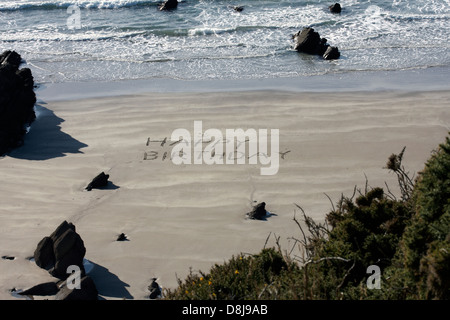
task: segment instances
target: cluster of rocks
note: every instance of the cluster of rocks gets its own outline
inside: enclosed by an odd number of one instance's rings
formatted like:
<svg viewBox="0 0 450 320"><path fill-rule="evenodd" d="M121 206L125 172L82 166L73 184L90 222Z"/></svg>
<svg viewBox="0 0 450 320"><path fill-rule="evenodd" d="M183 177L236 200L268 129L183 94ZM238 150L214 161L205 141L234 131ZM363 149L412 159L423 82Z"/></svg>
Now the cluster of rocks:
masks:
<svg viewBox="0 0 450 320"><path fill-rule="evenodd" d="M43 238L38 244L34 254L35 263L40 267L49 271L51 275L60 279L65 279L69 276L66 271L70 265L77 265L84 273L83 260L86 251L84 243L79 234L75 231L75 225L64 220L51 235Z"/></svg>
<svg viewBox="0 0 450 320"><path fill-rule="evenodd" d="M162 3L158 7L160 11L168 11L176 9L178 6L178 0L167 0ZM242 6L232 6L233 10L237 12L242 12L244 9L244 7Z"/></svg>
<svg viewBox="0 0 450 320"><path fill-rule="evenodd" d="M60 280L56 282L49 282L40 284L20 293L22 295L40 295L44 296L51 295L56 295L54 299L61 300L96 300L99 296L94 282L90 277L86 275L83 261L86 251L83 240L77 232L73 224L63 221L55 230L52 234L43 238L38 244L34 252L34 258L36 265L46 270L54 277ZM77 288L73 288L67 285L67 281L72 281L71 275L68 271L69 266L77 266L80 271L80 282Z"/></svg>
<svg viewBox="0 0 450 320"><path fill-rule="evenodd" d="M337 47L334 47L327 44L327 38L321 38L319 34L312 28L305 28L297 33L293 36L295 43L294 49L300 52L309 54L314 55L320 55L326 60L338 59L340 57L340 53Z"/></svg>
<svg viewBox="0 0 450 320"><path fill-rule="evenodd" d="M22 62L22 58L16 51L4 51L0 56L0 156L23 144L24 135L26 134L27 128L36 118L34 110L34 106L36 102L36 97L34 91L34 80L30 69L26 68L18 69Z"/></svg>
<svg viewBox="0 0 450 320"><path fill-rule="evenodd" d="M295 42L294 49L299 52L313 55L317 55L321 56L326 60L332 60L340 58L340 53L337 47L328 45L326 38L321 38L318 32L314 31L314 29L310 27L306 27L292 36ZM332 13L341 13L342 9L340 3L335 3L329 6L329 11Z"/></svg>

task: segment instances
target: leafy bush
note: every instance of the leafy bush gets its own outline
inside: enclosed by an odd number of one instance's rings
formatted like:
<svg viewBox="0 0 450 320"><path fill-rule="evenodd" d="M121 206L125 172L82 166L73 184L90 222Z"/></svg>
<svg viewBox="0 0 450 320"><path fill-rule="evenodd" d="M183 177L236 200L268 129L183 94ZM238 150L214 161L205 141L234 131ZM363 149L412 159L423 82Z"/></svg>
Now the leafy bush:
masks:
<svg viewBox="0 0 450 320"><path fill-rule="evenodd" d="M408 288L411 298L426 299L450 299L450 293L450 174L450 140L447 136L445 143L440 145L438 149L427 162L423 171L419 175L413 191L413 199L414 217L406 229L400 242L401 254L397 257L396 270L391 271L396 280L402 284L404 288ZM399 268L405 268L401 273Z"/></svg>
<svg viewBox="0 0 450 320"><path fill-rule="evenodd" d="M270 286L284 273L293 271L292 269L298 269L297 265L291 262L287 263L281 253L272 248L268 249L263 249L259 254L248 256L241 255L232 257L229 261L221 265L217 264L211 268L210 273L199 272L199 274L195 274L191 271L184 282L178 279L179 286L174 290L168 289L165 293L166 299L198 299L202 300L209 299L229 300L246 299L254 299L267 298L271 293Z"/></svg>

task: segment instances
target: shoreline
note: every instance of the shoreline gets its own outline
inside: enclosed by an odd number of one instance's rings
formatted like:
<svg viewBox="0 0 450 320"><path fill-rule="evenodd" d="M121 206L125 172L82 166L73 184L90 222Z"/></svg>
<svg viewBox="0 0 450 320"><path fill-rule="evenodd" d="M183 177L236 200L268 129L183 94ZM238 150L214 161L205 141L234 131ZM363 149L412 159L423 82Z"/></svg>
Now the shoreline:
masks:
<svg viewBox="0 0 450 320"><path fill-rule="evenodd" d="M7 290L13 288L24 289L40 283L54 280L47 272L28 260L40 239L49 234L64 220L74 223L87 248L86 258L94 264L93 277L101 297L108 299L146 299L151 278L155 277L163 288L174 288L177 277L184 279L190 268L207 272L211 266L241 253L257 253L262 249L268 236L272 234L266 246L275 246L273 235L279 236L283 249L289 250L293 243L287 238L297 236L299 231L293 220L296 202L314 219L321 220L332 206L326 195L336 203L341 194L352 195L355 185L363 189L366 177L370 187L383 187L386 181L395 193L396 177L383 168L390 154L400 152L405 145L404 165L413 173L420 171L433 150L445 139L450 127L449 90L435 91L301 92L258 89L253 91L215 92L149 92L141 94L115 95L50 101L38 96L38 118L32 126L23 146L0 159L0 173L4 178L0 191L3 208L0 217L4 228L0 236L0 255L14 256L14 260L0 260L0 299L14 299ZM276 176L260 176L260 165L176 165L166 159L144 160L143 154L153 148L159 152L164 150L158 143L147 147L148 138L160 141L178 127L191 130L195 120L202 120L205 128L280 128L280 152L289 152L280 163L280 169ZM246 220L245 216L255 202L266 202L266 209L275 214L264 221ZM111 186L103 190L83 191L88 182L101 171L110 175ZM115 241L119 233L125 233L130 241Z"/></svg>
<svg viewBox="0 0 450 320"><path fill-rule="evenodd" d="M388 71L358 71L311 76L306 76L279 78L228 80L181 80L166 78L96 82L81 82L47 83L38 84L36 91L38 100L47 101L70 100L151 93L200 93L223 92L238 92L268 90L303 93L310 92L322 93L331 92L360 92L403 91L407 92L422 91L441 91L450 89L450 83L447 77L450 71L450 67L428 67L430 68L419 69Z"/></svg>

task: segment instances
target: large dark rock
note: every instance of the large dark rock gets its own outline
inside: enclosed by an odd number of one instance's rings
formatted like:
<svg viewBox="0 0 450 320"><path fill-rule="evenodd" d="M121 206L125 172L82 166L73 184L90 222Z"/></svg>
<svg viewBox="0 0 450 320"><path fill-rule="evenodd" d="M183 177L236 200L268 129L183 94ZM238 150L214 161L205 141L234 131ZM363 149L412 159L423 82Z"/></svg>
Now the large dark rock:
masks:
<svg viewBox="0 0 450 320"><path fill-rule="evenodd" d="M173 10L177 8L178 4L178 0L167 0L159 6L159 10L161 11L168 10Z"/></svg>
<svg viewBox="0 0 450 320"><path fill-rule="evenodd" d="M73 230L69 229L54 242L54 249L55 257L56 261L53 270L51 270L51 274L57 278L64 279L68 276L67 272L67 268L71 265L75 265L79 267L83 274L84 272L83 259L86 252L83 241L79 235Z"/></svg>
<svg viewBox="0 0 450 320"><path fill-rule="evenodd" d="M26 296L35 296L33 295L42 296L48 296L58 294L56 293L60 290L55 282L47 282L45 283L39 284L19 293L18 294Z"/></svg>
<svg viewBox="0 0 450 320"><path fill-rule="evenodd" d="M69 229L75 232L76 232L76 229L74 225L73 224L66 221L63 221L54 231L50 236L53 242L56 242L59 237L65 233Z"/></svg>
<svg viewBox="0 0 450 320"><path fill-rule="evenodd" d="M79 289L75 288L71 289L68 287L66 282L62 285L55 297L55 300L98 300L98 291L93 280L89 276L85 276L80 279L80 285Z"/></svg>
<svg viewBox="0 0 450 320"><path fill-rule="evenodd" d="M67 268L71 265L75 265L79 267L82 274L84 274L84 270L83 261L86 251L83 240L75 230L75 226L71 223L64 221L55 230L49 237L45 237L39 242L34 254L34 258L36 263L39 267L47 269L51 275L60 279L66 279L69 275L67 272Z"/></svg>
<svg viewBox="0 0 450 320"><path fill-rule="evenodd" d="M22 59L20 55L17 52L13 51L4 51L0 56L0 64L3 65L9 64L18 69L21 63L22 63Z"/></svg>
<svg viewBox="0 0 450 320"><path fill-rule="evenodd" d="M35 250L34 255L35 263L40 267L47 270L51 269L54 266L55 262L55 256L53 250L53 241L51 237L44 237L38 244L36 249Z"/></svg>
<svg viewBox="0 0 450 320"><path fill-rule="evenodd" d="M341 5L339 3L335 3L335 4L329 6L329 8L330 12L335 13L341 13Z"/></svg>
<svg viewBox="0 0 450 320"><path fill-rule="evenodd" d="M326 60L330 60L337 59L340 57L340 53L337 47L329 46L323 55L323 58Z"/></svg>
<svg viewBox="0 0 450 320"><path fill-rule="evenodd" d="M109 175L108 175L103 172L102 172L91 181L85 189L88 191L90 191L94 188L99 188L106 187L108 183Z"/></svg>
<svg viewBox="0 0 450 320"><path fill-rule="evenodd" d="M307 53L307 54L324 56L324 55L329 47L327 43L327 39L321 38L319 34L312 28L306 28L296 33L293 37L295 42L294 49L299 52ZM334 49L338 50L335 46Z"/></svg>
<svg viewBox="0 0 450 320"><path fill-rule="evenodd" d="M267 212L265 208L265 202L261 202L255 206L251 212L247 213L247 217L251 219L264 220L267 216Z"/></svg>
<svg viewBox="0 0 450 320"><path fill-rule="evenodd" d="M0 56L0 156L23 144L23 140L27 128L36 118L34 110L34 106L36 102L36 97L34 91L34 81L30 69L27 68L19 69L22 59L19 54L14 51L5 51Z"/></svg>

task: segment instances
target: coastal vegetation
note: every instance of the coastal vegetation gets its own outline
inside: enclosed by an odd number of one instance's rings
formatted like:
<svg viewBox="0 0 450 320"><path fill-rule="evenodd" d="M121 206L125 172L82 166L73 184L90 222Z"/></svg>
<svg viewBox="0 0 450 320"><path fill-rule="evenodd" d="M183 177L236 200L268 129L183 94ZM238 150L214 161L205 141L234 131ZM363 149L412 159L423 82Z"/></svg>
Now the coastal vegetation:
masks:
<svg viewBox="0 0 450 320"><path fill-rule="evenodd" d="M207 272L190 272L185 280L178 279L178 287L164 291L164 299L234 299L325 299L329 300L382 299L450 299L450 140L448 136L427 161L423 170L413 179L402 163L405 150L390 156L385 168L397 175L399 191L396 196L389 186L359 189L355 188L352 196L343 196L326 216L324 222L317 222L307 216L301 207L296 205L302 216L301 220L294 216L293 221L299 226L299 235L291 237L303 253L299 256L282 249L278 241L276 247L262 249L259 253L252 255L238 254L222 264L216 264ZM380 272L372 274L371 266ZM374 278L378 286L373 285Z"/></svg>

